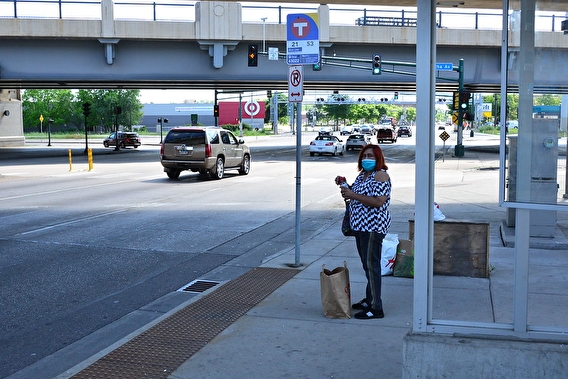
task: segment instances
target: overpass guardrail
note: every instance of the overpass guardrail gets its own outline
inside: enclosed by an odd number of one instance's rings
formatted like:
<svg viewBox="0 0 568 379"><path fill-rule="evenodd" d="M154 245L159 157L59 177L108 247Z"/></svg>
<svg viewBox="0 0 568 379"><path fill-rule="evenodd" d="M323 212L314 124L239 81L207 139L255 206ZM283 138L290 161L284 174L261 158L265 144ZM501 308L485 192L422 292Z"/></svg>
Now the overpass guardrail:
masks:
<svg viewBox="0 0 568 379"><path fill-rule="evenodd" d="M0 18L85 19L101 19L101 1L55 0L0 0ZM162 21L195 22L195 2L115 1L114 6L115 20ZM330 6L330 25L387 26L416 27L417 10L354 7L356 6L336 7ZM502 13L498 11L476 12L465 10L456 11L448 10L438 10L436 23L438 28L500 30ZM253 3L242 2L242 21L249 23L269 23L284 24L289 13L317 13L317 7L270 5L257 5ZM535 26L536 31L561 31L561 22L568 18L560 12L554 13L550 12L542 13L537 12Z"/></svg>

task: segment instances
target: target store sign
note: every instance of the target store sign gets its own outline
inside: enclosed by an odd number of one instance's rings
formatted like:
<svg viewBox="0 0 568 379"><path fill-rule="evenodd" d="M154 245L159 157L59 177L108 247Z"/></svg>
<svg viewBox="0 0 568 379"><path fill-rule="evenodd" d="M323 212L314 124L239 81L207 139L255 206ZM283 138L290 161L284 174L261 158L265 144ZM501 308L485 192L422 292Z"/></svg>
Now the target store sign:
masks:
<svg viewBox="0 0 568 379"><path fill-rule="evenodd" d="M243 120L251 119L264 119L265 115L265 103L254 100L248 100L241 103L237 102L219 102L219 118L218 123L221 125L229 124L234 125L238 124L239 120L239 104L242 104L242 116Z"/></svg>

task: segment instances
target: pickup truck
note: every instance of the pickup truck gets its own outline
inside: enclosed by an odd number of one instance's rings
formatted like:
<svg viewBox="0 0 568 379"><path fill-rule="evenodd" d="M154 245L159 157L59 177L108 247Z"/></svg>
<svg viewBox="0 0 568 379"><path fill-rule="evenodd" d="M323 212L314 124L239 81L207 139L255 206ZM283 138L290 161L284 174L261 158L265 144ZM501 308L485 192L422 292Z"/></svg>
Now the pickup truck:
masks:
<svg viewBox="0 0 568 379"><path fill-rule="evenodd" d="M382 127L378 129L377 130L376 136L378 141L376 142L381 143L385 141L389 141L394 144L397 140L397 135L393 127Z"/></svg>

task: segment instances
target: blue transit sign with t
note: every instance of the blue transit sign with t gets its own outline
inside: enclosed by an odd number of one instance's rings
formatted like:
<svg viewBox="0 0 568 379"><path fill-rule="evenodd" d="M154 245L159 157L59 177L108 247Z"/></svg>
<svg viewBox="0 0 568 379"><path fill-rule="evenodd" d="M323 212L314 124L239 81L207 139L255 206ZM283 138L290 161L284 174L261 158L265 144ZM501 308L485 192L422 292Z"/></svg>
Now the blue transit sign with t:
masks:
<svg viewBox="0 0 568 379"><path fill-rule="evenodd" d="M318 13L312 14L289 14L287 17L287 64L291 65L314 64L318 63L320 58L319 44Z"/></svg>
<svg viewBox="0 0 568 379"><path fill-rule="evenodd" d="M436 63L436 71L452 71L453 69L453 63Z"/></svg>

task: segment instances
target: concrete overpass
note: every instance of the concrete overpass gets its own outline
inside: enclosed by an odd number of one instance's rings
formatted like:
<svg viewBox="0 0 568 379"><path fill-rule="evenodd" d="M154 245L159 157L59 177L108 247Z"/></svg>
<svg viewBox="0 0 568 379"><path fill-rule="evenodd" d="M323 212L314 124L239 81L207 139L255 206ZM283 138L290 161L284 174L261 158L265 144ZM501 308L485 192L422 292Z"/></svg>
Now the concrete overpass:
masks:
<svg viewBox="0 0 568 379"><path fill-rule="evenodd" d="M287 89L287 63L282 59L275 61L261 54L258 67L247 67L248 44L254 43L264 47L277 47L281 53L286 51L286 22L243 22L243 7L239 2L201 1L194 5L194 21L123 20L115 17L115 3L111 0L102 0L95 8L101 12L88 19L63 18L61 8L69 4L60 3L59 18L20 18L16 12L18 0L15 0L13 18L4 18L0 24L0 89L0 113L8 109L13 117L0 117L0 138L7 137L11 142L24 143L21 128L21 110L17 107L21 88L133 88L233 89L246 90L271 89L283 91ZM416 62L416 45L419 39L414 26L335 25L330 23L330 5L318 5L320 45L323 55L359 59L369 59L369 63L349 64L350 68L334 66L331 58L321 71L304 70L304 90L393 90L412 91L416 90L415 69L407 68L405 72L389 73L389 65L384 65L382 75L371 75L371 54L379 52L385 61ZM464 77L465 89L472 92L499 92L501 76L501 29L461 29L447 28L442 25L437 30L437 61L457 63L459 59L464 59ZM564 63L568 57L568 38L560 30L537 32L538 57L547 64L535 74L535 91L568 94L568 69ZM437 84L437 91L453 91L457 89L457 73L441 71ZM514 88L516 57L512 52L509 58ZM520 41L510 40L510 46L517 46ZM297 10L288 13L308 13ZM18 131L14 141L14 130Z"/></svg>
<svg viewBox="0 0 568 379"><path fill-rule="evenodd" d="M246 57L249 42L276 48L285 53L286 23L242 22L243 7L237 2L206 1L195 3L195 21L166 21L124 20L115 18L115 5L112 0L101 0L100 5L100 19L4 18L0 24L0 88L118 88L285 89L287 85L287 64L282 60L270 62L266 56L261 56L258 68L247 67ZM329 4L317 7L319 18L320 44L325 55L369 59L377 51L388 61L416 62L416 27L387 26L331 25ZM461 57L465 62L465 86L472 92L495 92L499 89L500 68L501 30L441 28L437 29L438 60L456 64ZM305 89L350 89L373 90L380 89L415 90L415 78L411 75L387 74L372 76L369 67L349 70L347 76L345 68L324 65L324 69L317 72L305 71ZM553 87L556 93L568 87L568 77L564 69L568 47L568 39L559 31L538 32L537 45L549 66L542 70L546 75L537 79L537 86L545 90ZM453 81L438 80L439 90L454 90L458 85ZM548 82L551 70L557 72L554 83ZM509 41L513 47L519 41Z"/></svg>

